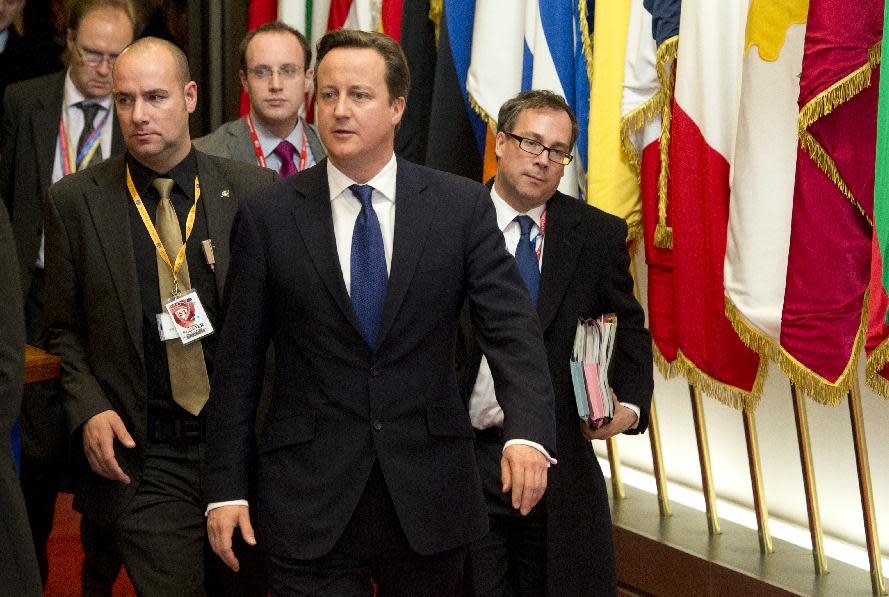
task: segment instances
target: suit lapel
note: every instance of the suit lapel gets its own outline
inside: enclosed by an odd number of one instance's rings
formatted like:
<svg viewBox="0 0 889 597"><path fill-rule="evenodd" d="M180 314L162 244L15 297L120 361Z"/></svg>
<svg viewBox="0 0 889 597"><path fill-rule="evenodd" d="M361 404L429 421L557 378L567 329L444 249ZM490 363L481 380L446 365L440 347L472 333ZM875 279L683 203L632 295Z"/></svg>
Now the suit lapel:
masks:
<svg viewBox="0 0 889 597"><path fill-rule="evenodd" d="M546 214L547 219L546 224L542 267L538 301L538 312L544 333L553 320L579 260L579 249L581 245L575 237L580 220L579 215L564 202L574 200L557 193L548 203Z"/></svg>
<svg viewBox="0 0 889 597"><path fill-rule="evenodd" d="M250 131L245 116L236 121L233 126L227 127L226 131L229 136L228 142L230 154L234 160L257 164L258 162Z"/></svg>
<svg viewBox="0 0 889 597"><path fill-rule="evenodd" d="M323 282L348 321L361 333L361 329L345 286L342 270L340 266L334 233L327 177L326 163L321 163L297 176L292 176L285 180L288 186L293 189L292 211L297 227L306 247L306 251Z"/></svg>
<svg viewBox="0 0 889 597"><path fill-rule="evenodd" d="M131 338L141 358L143 358L141 317L142 313L135 259L133 251L129 221L128 207L131 200L123 182L125 178L124 157L120 155L112 158L107 167L95 167L91 181L96 187L86 189L84 194L86 203L90 211L121 306Z"/></svg>
<svg viewBox="0 0 889 597"><path fill-rule="evenodd" d="M381 326L376 346L381 346L394 321L409 286L424 246L433 210L428 206L426 198L422 193L426 186L421 177L415 173L411 163L398 158L395 221L392 262Z"/></svg>
<svg viewBox="0 0 889 597"><path fill-rule="evenodd" d="M59 121L63 102L65 70L56 76L47 95L35 98L36 105L33 113L32 128L33 141L36 153L40 185L42 194L46 193L52 179L53 168L59 131Z"/></svg>
<svg viewBox="0 0 889 597"><path fill-rule="evenodd" d="M218 296L222 296L226 276L229 264L229 251L230 235L237 209L236 201L231 192L225 173L220 171L215 162L208 156L199 151L195 150L201 189L201 199L207 219L208 233L214 247L215 267L215 274ZM205 239L194 239L199 243Z"/></svg>

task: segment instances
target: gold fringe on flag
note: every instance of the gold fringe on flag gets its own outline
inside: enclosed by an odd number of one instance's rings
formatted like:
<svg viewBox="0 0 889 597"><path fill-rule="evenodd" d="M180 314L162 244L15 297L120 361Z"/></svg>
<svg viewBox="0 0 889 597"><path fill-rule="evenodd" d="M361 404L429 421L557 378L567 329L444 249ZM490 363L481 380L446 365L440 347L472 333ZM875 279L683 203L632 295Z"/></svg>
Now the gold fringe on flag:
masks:
<svg viewBox="0 0 889 597"><path fill-rule="evenodd" d="M675 366L675 361L668 361L663 355L654 341L652 341L652 350L654 362L664 379L668 380L677 376L679 372Z"/></svg>
<svg viewBox="0 0 889 597"><path fill-rule="evenodd" d="M588 80L591 86L593 79L593 40L592 33L589 29L588 25L587 2L584 0L579 0L578 5L578 16L580 23L582 47L585 59L585 63L587 72Z"/></svg>
<svg viewBox="0 0 889 597"><path fill-rule="evenodd" d="M440 24L444 11L443 4L444 0L430 0L429 5L429 11L428 16L429 20L433 22L436 44L438 47L440 40Z"/></svg>
<svg viewBox="0 0 889 597"><path fill-rule="evenodd" d="M889 338L882 342L867 356L866 375L866 382L874 391L885 399L889 399L889 380L883 377L880 373L889 361Z"/></svg>
<svg viewBox="0 0 889 597"><path fill-rule="evenodd" d="M752 389L747 391L720 381L701 371L682 351L678 350L676 359L673 364L673 369L684 376L691 385L725 405L736 410L753 412L758 405L761 397L765 379L768 372L768 360L761 358Z"/></svg>
<svg viewBox="0 0 889 597"><path fill-rule="evenodd" d="M868 49L868 58L867 62L818 94L801 108L798 117L798 130L800 143L806 149L814 163L824 172L839 189L857 208L872 227L873 222L844 181L834 161L808 130L814 123L857 95L871 85L872 72L881 63L881 41Z"/></svg>
<svg viewBox="0 0 889 597"><path fill-rule="evenodd" d="M800 144L807 150L812 160L831 180L858 210L867 221L870 226L874 226L873 220L867 213L855 197L844 181L834 161L823 147L808 130L801 128L798 130Z"/></svg>
<svg viewBox="0 0 889 597"><path fill-rule="evenodd" d="M661 89L645 102L622 117L620 127L621 147L630 165L636 174L637 181L641 181L641 160L634 145L630 139L630 135L642 128L656 115L663 110L664 97Z"/></svg>
<svg viewBox="0 0 889 597"><path fill-rule="evenodd" d="M767 359L776 362L792 383L818 403L830 406L836 406L848 393L854 380L852 373L857 367L858 358L863 346L867 325L867 309L869 292L865 292L860 323L849 360L840 377L834 382L830 382L801 363L783 348L778 341L762 332L746 318L726 295L725 300L725 313L742 342L761 356L763 362Z"/></svg>
<svg viewBox="0 0 889 597"><path fill-rule="evenodd" d="M654 245L659 248L666 249L673 249L672 228L667 225L670 128L671 124L673 89L675 69L666 67L676 59L678 47L678 36L674 36L665 41L658 49L656 62L658 75L663 96L662 115L662 128L660 140L660 156L661 162L658 183L658 218L654 238Z"/></svg>

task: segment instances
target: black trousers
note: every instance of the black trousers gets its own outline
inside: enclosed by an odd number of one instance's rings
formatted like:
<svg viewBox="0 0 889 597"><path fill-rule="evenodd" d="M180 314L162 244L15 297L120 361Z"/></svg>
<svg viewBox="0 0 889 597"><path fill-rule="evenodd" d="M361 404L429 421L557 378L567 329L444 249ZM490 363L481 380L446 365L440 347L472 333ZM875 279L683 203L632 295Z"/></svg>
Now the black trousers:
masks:
<svg viewBox="0 0 889 597"><path fill-rule="evenodd" d="M510 494L502 493L500 466L503 444L500 429L492 428L476 432L476 455L489 514L490 531L487 535L470 546L466 569L466 581L463 595L470 597L543 597L546 592L546 514L544 497L526 517L512 507Z"/></svg>
<svg viewBox="0 0 889 597"><path fill-rule="evenodd" d="M243 544L235 546L242 570L237 573L230 570L210 549L206 531L205 507L200 484L200 473L203 443L177 443L173 444L149 444L145 449L144 469L137 493L120 516L112 523L82 535L85 558L107 558L122 562L139 595L212 596L266 596L268 591L264 569L264 558L258 551ZM91 587L84 581L83 595L110 595L101 587Z"/></svg>
<svg viewBox="0 0 889 597"><path fill-rule="evenodd" d="M327 597L371 597L373 593L372 581L377 584L378 597L452 597L460 595L466 551L463 547L428 556L422 556L411 549L401 527L379 466L375 463L364 491L343 535L329 554L314 560L299 560L269 554L269 576L272 596Z"/></svg>

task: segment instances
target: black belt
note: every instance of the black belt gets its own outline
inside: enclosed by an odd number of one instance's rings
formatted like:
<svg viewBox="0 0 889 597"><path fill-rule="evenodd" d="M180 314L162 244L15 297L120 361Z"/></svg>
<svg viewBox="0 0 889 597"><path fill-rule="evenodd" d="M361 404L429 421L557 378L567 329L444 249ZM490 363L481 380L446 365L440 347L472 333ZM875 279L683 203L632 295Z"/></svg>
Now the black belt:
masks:
<svg viewBox="0 0 889 597"><path fill-rule="evenodd" d="M205 431L204 418L188 418L154 417L150 416L148 422L148 436L149 442L166 444L173 443L185 443L196 444L204 441Z"/></svg>

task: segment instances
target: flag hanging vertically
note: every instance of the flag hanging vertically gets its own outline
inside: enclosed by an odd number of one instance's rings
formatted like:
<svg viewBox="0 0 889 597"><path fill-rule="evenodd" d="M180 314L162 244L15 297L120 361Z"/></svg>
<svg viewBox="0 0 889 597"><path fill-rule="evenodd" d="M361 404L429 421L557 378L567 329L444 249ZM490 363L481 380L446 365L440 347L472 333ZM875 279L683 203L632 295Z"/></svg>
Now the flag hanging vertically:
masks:
<svg viewBox="0 0 889 597"><path fill-rule="evenodd" d="M878 0L810 0L799 95L799 144L786 283L780 333L781 348L776 359L794 383L820 402L835 403L847 393L863 342L867 318L866 291L870 280L876 127L877 87L871 84L879 61L884 3Z"/></svg>
<svg viewBox="0 0 889 597"><path fill-rule="evenodd" d="M654 242L658 221L659 194L661 190L666 200L666 177L661 186L661 154L668 146L661 143L664 117L669 118L672 102L674 64L678 42L680 11L680 0L633 0L628 37L622 101L621 143L629 162L638 172L647 274L648 323L652 336L655 362L666 379L676 374L673 364L678 351L676 331L673 277L673 255L671 249L658 247ZM629 234L631 239L640 235L630 227Z"/></svg>
<svg viewBox="0 0 889 597"><path fill-rule="evenodd" d="M797 129L799 78L802 62L809 0L787 0L782 2L752 0L747 17L737 137L735 148L724 275L726 313L740 337L766 360L771 356L769 346L776 347L779 339L789 252L798 138Z"/></svg>
<svg viewBox="0 0 889 597"><path fill-rule="evenodd" d="M595 4L594 30L592 34L592 71L590 89L590 112L588 134L590 145L587 170L586 202L626 220L630 231L638 231L641 224L641 215L637 177L621 147L621 107L628 32L630 20L631 0L611 0Z"/></svg>
<svg viewBox="0 0 889 597"><path fill-rule="evenodd" d="M485 143L486 124L469 105L466 93L466 80L470 59L475 8L475 0L443 0L438 25L439 40L429 121L429 135L425 161L428 166L476 180L482 179L482 154Z"/></svg>
<svg viewBox="0 0 889 597"><path fill-rule="evenodd" d="M875 243L877 246L873 258L879 262L872 267L872 273L876 274L874 266L878 265L881 280L878 286L872 274L871 291L871 308L869 317L871 331L877 325L875 320L881 309L884 322L886 318L886 289L889 285L889 269L882 267L889 256L889 75L886 61L880 64L879 99L877 127L875 167L874 196ZM889 397L889 385L886 381L889 377L889 357L883 353L887 350L885 341L877 343L871 338L877 334L869 333L867 378L870 385L885 397ZM889 36L885 36L885 26L889 19L889 2L884 9L884 31L881 54L889 54ZM880 309L875 304L875 296L878 297Z"/></svg>
<svg viewBox="0 0 889 597"><path fill-rule="evenodd" d="M729 177L737 126L741 70L748 0L684 0L682 8L673 110L671 120L669 155L668 208L671 222L677 331L679 350L675 365L693 385L729 406L743 408L754 406L761 393L767 362L741 342L725 315L723 275L729 207Z"/></svg>

